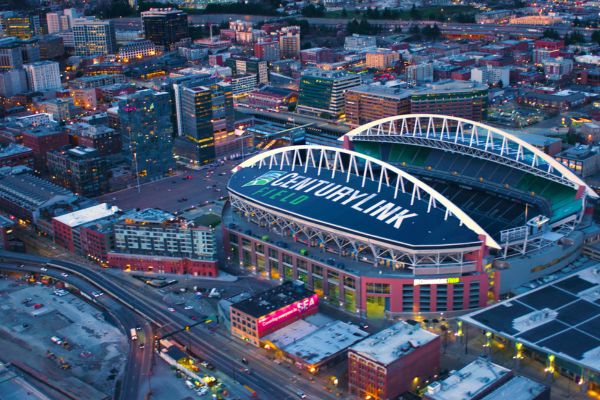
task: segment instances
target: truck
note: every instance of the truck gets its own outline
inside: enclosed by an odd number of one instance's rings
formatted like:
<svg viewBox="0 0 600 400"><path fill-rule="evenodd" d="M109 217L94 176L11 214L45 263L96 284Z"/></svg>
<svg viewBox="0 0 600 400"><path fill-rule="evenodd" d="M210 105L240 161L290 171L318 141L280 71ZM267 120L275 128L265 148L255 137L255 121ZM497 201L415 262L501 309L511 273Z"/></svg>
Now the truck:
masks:
<svg viewBox="0 0 600 400"><path fill-rule="evenodd" d="M135 328L131 328L130 331L131 340L134 341L136 341L138 339L137 332Z"/></svg>

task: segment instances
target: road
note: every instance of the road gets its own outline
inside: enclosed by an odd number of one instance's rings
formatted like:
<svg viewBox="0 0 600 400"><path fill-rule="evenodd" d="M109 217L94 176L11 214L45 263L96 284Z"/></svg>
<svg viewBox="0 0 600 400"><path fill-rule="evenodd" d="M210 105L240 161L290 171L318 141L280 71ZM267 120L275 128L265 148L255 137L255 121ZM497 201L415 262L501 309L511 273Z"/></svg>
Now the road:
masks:
<svg viewBox="0 0 600 400"><path fill-rule="evenodd" d="M97 306L110 314L128 337L131 328L141 327L144 332L144 349L140 349L137 344L132 344L120 385L115 394L116 399L126 400L143 398L148 390L145 390L146 382L151 373L152 345L152 327L144 319L109 296L102 296L95 298L90 294L98 289L84 279L71 275L64 277L59 271L48 269L44 274L69 283L79 289L85 297ZM16 264L0 263L0 270L7 270L19 272L27 272L40 273L40 267L27 265L22 268Z"/></svg>
<svg viewBox="0 0 600 400"><path fill-rule="evenodd" d="M316 385L307 380L298 380L299 371L293 371L277 365L271 362L265 357L256 352L249 353L247 345L228 337L204 331L193 331L183 332L176 338L189 346L193 353L210 362L223 372L232 372L241 384L247 385L257 391L259 398L281 400L298 398L297 392L301 390L311 399L327 400L338 399L335 395ZM97 286L108 295L112 296L147 319L153 321L160 326L183 327L191 322L188 317L167 311L165 305L140 293L136 290L129 290L109 279L99 272L71 263L63 261L51 261L58 269L66 268ZM25 264L29 266L41 265L51 260L36 256L10 252L0 251L0 255L3 259ZM242 357L246 357L250 361L251 375L238 373L246 367L241 361Z"/></svg>

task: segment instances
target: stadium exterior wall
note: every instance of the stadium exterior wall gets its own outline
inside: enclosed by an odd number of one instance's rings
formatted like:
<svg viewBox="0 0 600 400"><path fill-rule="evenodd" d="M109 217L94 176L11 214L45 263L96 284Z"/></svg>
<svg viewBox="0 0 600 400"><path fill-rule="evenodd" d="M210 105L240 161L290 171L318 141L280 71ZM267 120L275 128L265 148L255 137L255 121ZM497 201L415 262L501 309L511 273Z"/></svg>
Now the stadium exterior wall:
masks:
<svg viewBox="0 0 600 400"><path fill-rule="evenodd" d="M331 254L323 253L316 247L309 248L306 254L302 255L299 251L281 243L256 234L259 227L253 226L252 233L240 225L223 223L223 242L228 260L261 277L277 281L296 279L304 281L308 288L316 292L322 301L351 313L372 318L390 318L395 316L432 315L443 315L461 314L468 310L486 306L488 302L488 296L497 299L498 295L496 288L490 288L489 275L480 268L473 273L462 275L442 275L422 277L407 274L397 275L391 274L374 276L351 273L345 268L332 265L325 260ZM233 210L227 206L224 212L224 221L231 220ZM481 265L484 252L483 248L478 257Z"/></svg>

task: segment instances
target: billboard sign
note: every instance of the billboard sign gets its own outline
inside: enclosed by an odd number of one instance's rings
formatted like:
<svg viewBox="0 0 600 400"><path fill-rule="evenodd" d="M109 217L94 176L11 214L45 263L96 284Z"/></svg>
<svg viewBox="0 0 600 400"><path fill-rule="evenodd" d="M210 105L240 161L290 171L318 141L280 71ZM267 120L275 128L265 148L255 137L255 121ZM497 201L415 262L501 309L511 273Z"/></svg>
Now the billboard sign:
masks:
<svg viewBox="0 0 600 400"><path fill-rule="evenodd" d="M261 337L278 329L302 317L314 313L318 308L318 294L314 294L310 296L290 304L270 313L259 318L257 324L258 332L258 336Z"/></svg>

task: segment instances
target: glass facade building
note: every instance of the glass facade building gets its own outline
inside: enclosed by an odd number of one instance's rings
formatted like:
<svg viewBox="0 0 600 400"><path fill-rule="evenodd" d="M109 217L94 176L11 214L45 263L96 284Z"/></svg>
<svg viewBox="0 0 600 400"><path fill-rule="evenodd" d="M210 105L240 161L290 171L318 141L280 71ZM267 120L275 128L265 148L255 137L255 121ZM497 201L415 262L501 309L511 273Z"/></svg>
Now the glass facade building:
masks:
<svg viewBox="0 0 600 400"><path fill-rule="evenodd" d="M151 41L156 45L161 46L168 47L184 38L189 37L188 30L188 25L187 14L179 10L169 8L161 9L152 9L141 13L143 24L145 38Z"/></svg>
<svg viewBox="0 0 600 400"><path fill-rule="evenodd" d="M118 114L122 136L124 152L131 165L131 170L141 177L154 177L163 175L172 170L174 166L172 133L173 129L170 117L170 98L168 92L158 92L150 89L146 89L127 95L115 97L118 102Z"/></svg>

